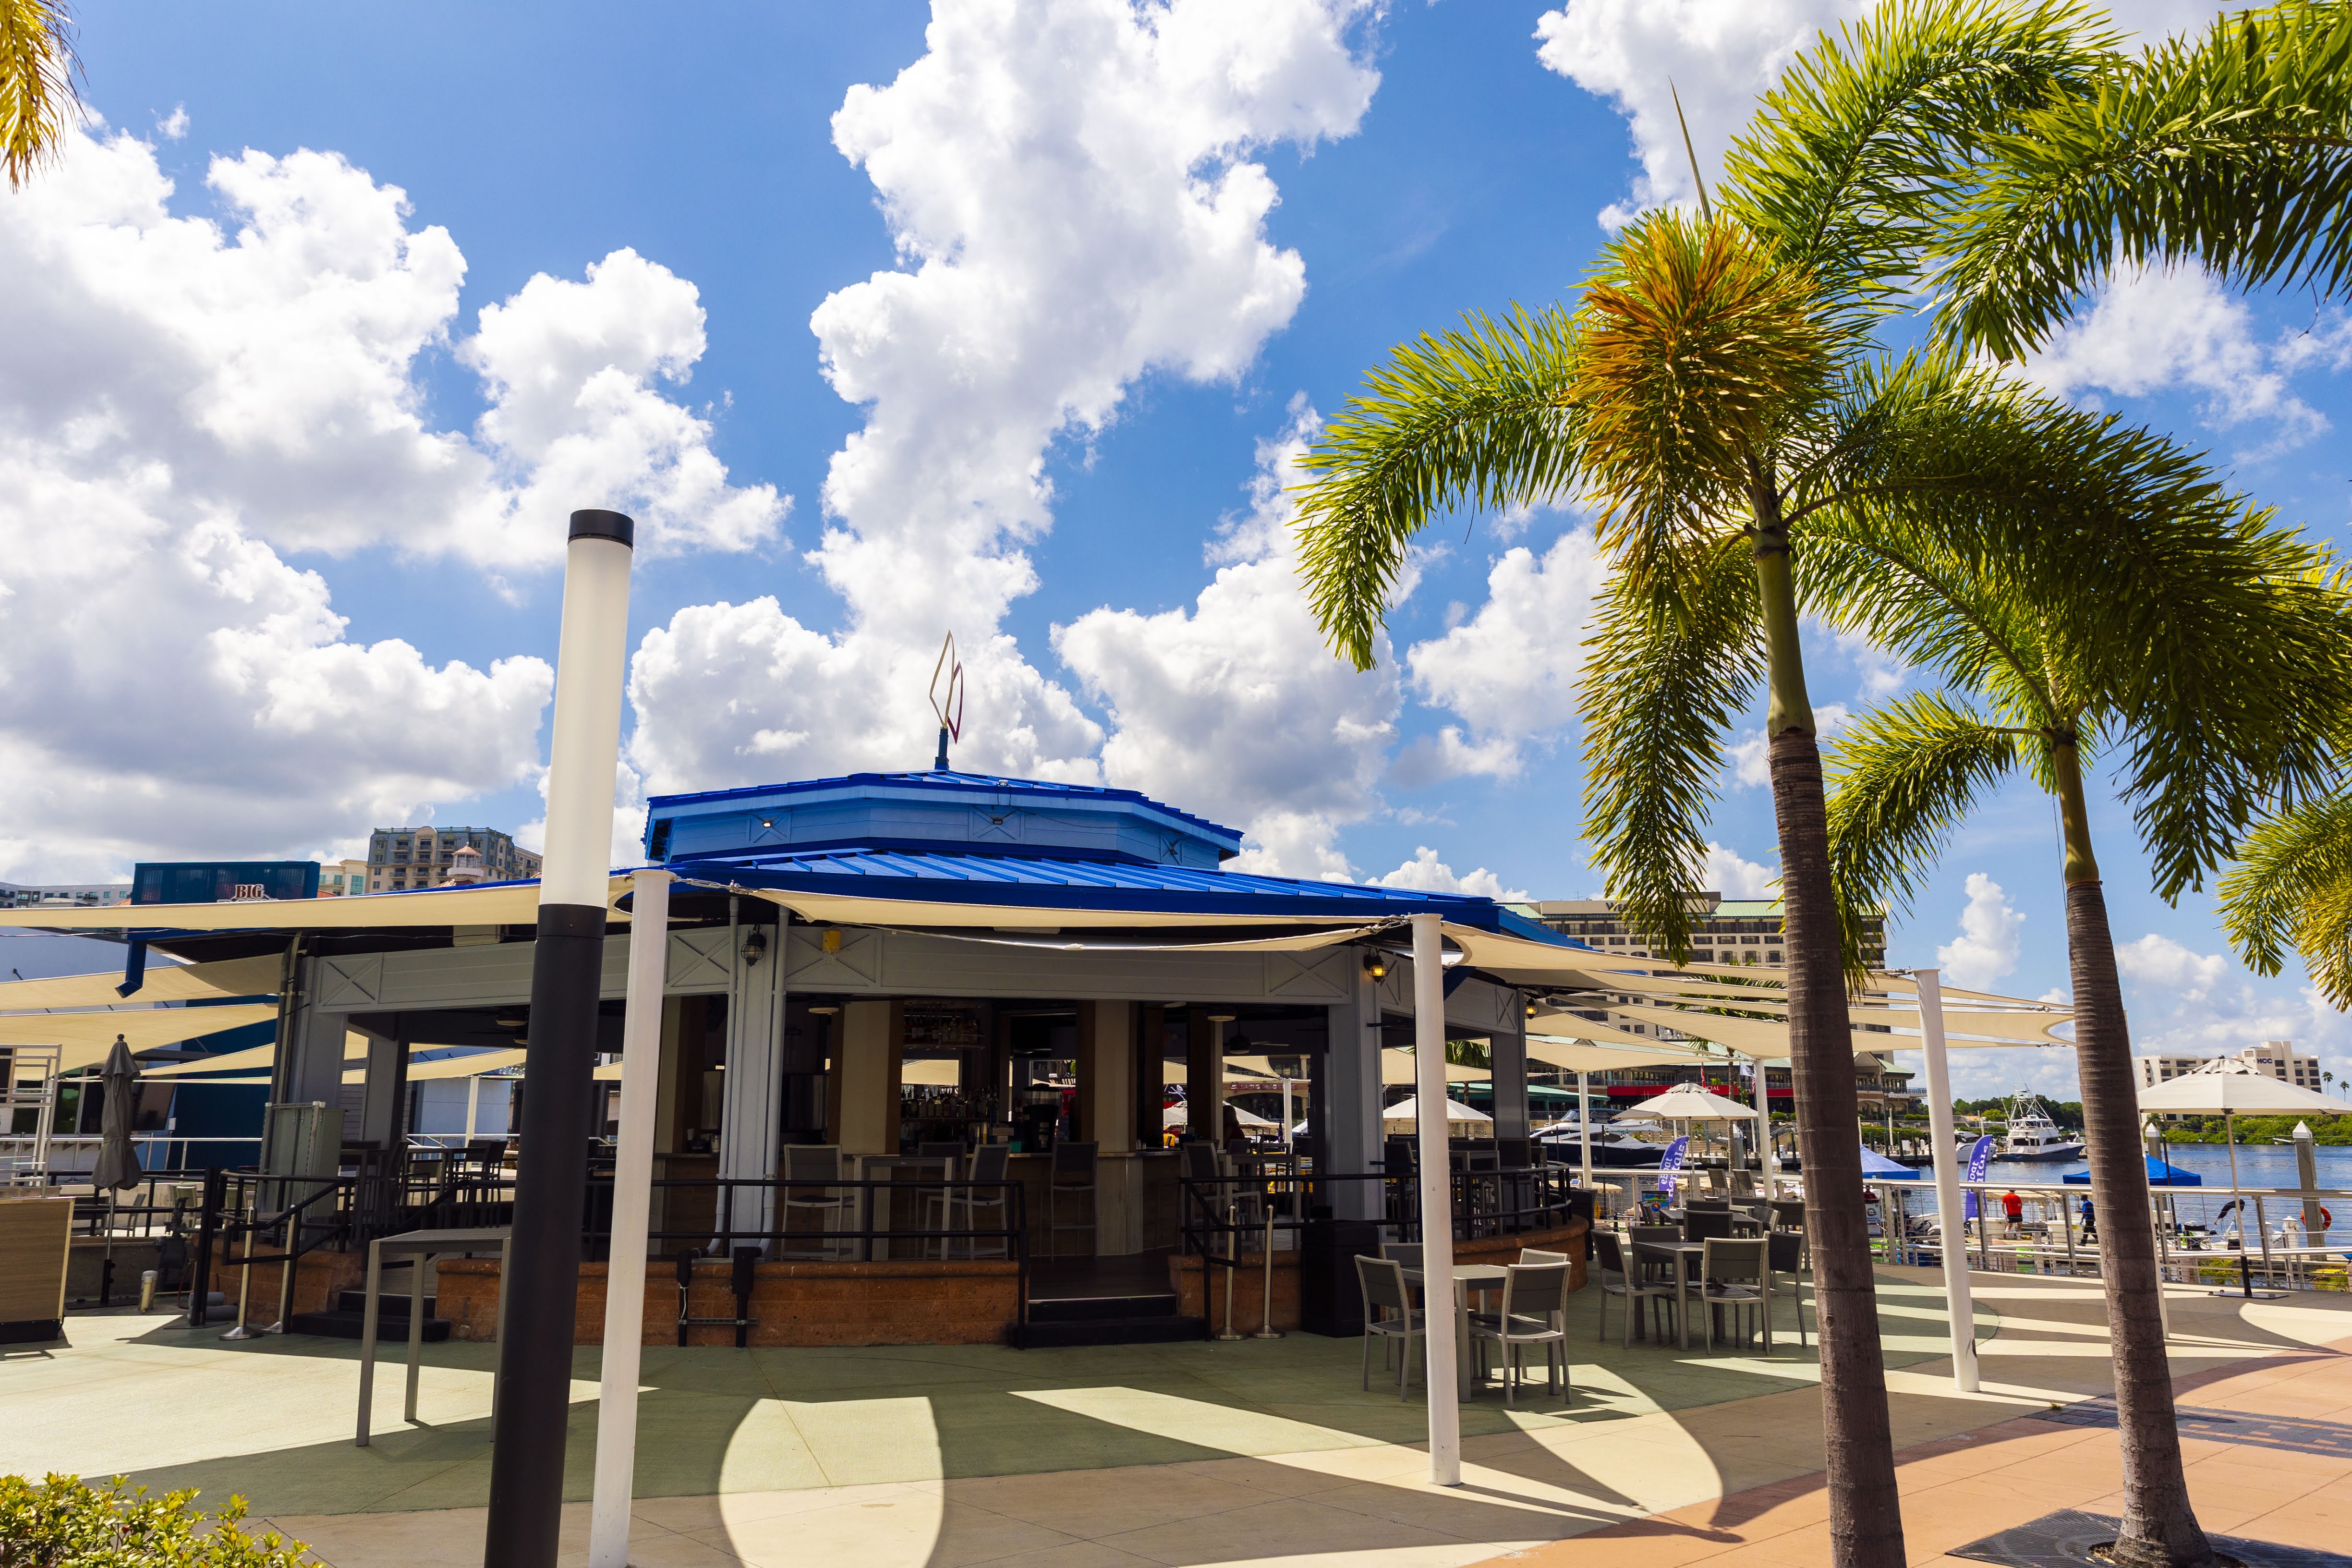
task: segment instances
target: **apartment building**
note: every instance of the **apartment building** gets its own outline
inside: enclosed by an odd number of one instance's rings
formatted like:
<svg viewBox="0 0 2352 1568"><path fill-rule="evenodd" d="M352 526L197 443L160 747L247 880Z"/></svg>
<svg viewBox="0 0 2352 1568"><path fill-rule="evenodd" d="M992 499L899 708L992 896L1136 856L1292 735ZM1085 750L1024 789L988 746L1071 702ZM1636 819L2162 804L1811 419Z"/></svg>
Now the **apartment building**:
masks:
<svg viewBox="0 0 2352 1568"><path fill-rule="evenodd" d="M322 898L367 893L370 889L370 863L362 859L346 859L322 865L318 895Z"/></svg>
<svg viewBox="0 0 2352 1568"><path fill-rule="evenodd" d="M1769 965L1785 963L1781 930L1783 910L1780 900L1726 900L1719 892L1709 890L1691 894L1694 925L1692 962ZM1630 957L1664 957L1664 951L1648 933L1633 931L1624 923L1612 900L1546 900L1513 907L1558 932ZM1874 967L1884 963L1884 918L1873 917L1866 926L1864 961Z"/></svg>
<svg viewBox="0 0 2352 1568"><path fill-rule="evenodd" d="M478 852L482 878L493 881L527 879L540 875L541 857L518 847L509 833L486 827L425 826L412 828L379 829L373 833L367 864L367 891L375 892L439 886L449 881L458 850L469 848Z"/></svg>
<svg viewBox="0 0 2352 1568"><path fill-rule="evenodd" d="M2294 1053L2292 1040L2272 1040L2244 1048L2232 1058L2222 1058L2191 1056L2145 1056L2135 1058L2140 1087L2148 1087L2198 1070L2216 1059L2237 1059L2252 1063L2257 1070L2285 1082L2320 1092L2326 1092L2318 1058Z"/></svg>

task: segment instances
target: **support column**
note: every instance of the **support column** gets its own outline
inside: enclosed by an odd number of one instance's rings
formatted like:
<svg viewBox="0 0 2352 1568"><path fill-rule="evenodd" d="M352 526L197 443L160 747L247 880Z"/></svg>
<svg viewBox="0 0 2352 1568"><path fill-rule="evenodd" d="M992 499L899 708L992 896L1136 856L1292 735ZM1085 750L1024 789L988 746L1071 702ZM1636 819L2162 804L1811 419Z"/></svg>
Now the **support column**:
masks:
<svg viewBox="0 0 2352 1568"><path fill-rule="evenodd" d="M1494 1132L1496 1137L1523 1137L1528 1134L1529 1122L1524 1000L1517 992L1508 998L1512 1025L1508 1033L1498 1031L1490 1036L1489 1044Z"/></svg>
<svg viewBox="0 0 2352 1568"><path fill-rule="evenodd" d="M1189 1130L1195 1138L1215 1143L1222 1142L1223 1071L1222 1058L1224 1027L1211 1021L1212 1005L1196 1002L1187 1007L1187 1096Z"/></svg>
<svg viewBox="0 0 2352 1568"><path fill-rule="evenodd" d="M306 1004L296 1008L286 1028L289 1038L281 1042L271 1090L276 1102L290 1104L320 1103L328 1108L322 1137L337 1149L347 1138L359 1136L356 1127L345 1128L338 1120L348 1024L344 1015L322 1013ZM281 1169L279 1161L292 1159L292 1151L266 1150L265 1169ZM314 960L304 963L306 972L315 966ZM306 975L304 992L307 996L310 985Z"/></svg>
<svg viewBox="0 0 2352 1568"><path fill-rule="evenodd" d="M1140 1005L1132 1061L1133 1117L1138 1148L1158 1150L1163 1147L1163 1119L1166 1022L1164 1006L1156 1004Z"/></svg>
<svg viewBox="0 0 2352 1568"><path fill-rule="evenodd" d="M1442 917L1432 913L1409 917L1412 928L1418 1168L1425 1326L1424 1344L1431 1480L1441 1487L1461 1484L1455 1295L1454 1282L1450 1148L1444 1109L1445 1101Z"/></svg>
<svg viewBox="0 0 2352 1568"><path fill-rule="evenodd" d="M732 960L718 1174L723 1180L769 1181L774 1176L779 1156L783 1104L785 996L782 977L782 927L740 926ZM733 1229L774 1230L772 1188L737 1189L731 1214Z"/></svg>
<svg viewBox="0 0 2352 1568"><path fill-rule="evenodd" d="M1133 1074L1135 1063L1135 1004L1120 1001L1079 1002L1076 1020L1078 1118L1080 1141L1097 1142L1102 1153L1132 1151L1137 1145Z"/></svg>
<svg viewBox="0 0 2352 1568"><path fill-rule="evenodd" d="M1971 1291L1961 1219L1962 1205L1938 970L1913 970L1919 1002L1929 1105L1931 1152L1937 1199L1941 1243L1939 1250L1946 1284L1953 1374L1958 1391L1968 1394L1979 1391L1979 1373L1974 1338Z"/></svg>
<svg viewBox="0 0 2352 1568"><path fill-rule="evenodd" d="M390 1152L403 1146L406 1120L406 1087L407 1046L404 1040L370 1034L368 1039L363 1099L358 1136Z"/></svg>
<svg viewBox="0 0 2352 1568"><path fill-rule="evenodd" d="M835 1063L840 1087L838 1122L840 1145L845 1154L894 1154L898 1153L903 1044L903 1014L900 1003L867 1000L848 1002L845 1006Z"/></svg>
<svg viewBox="0 0 2352 1568"><path fill-rule="evenodd" d="M1329 1007L1326 1106L1318 1109L1318 1123L1313 1130L1332 1171L1347 1173L1371 1173L1381 1147L1381 1011L1377 981L1365 972L1359 958L1349 981L1349 1000ZM1337 1184L1330 1189L1335 1218L1378 1220L1384 1213L1381 1183L1365 1181Z"/></svg>

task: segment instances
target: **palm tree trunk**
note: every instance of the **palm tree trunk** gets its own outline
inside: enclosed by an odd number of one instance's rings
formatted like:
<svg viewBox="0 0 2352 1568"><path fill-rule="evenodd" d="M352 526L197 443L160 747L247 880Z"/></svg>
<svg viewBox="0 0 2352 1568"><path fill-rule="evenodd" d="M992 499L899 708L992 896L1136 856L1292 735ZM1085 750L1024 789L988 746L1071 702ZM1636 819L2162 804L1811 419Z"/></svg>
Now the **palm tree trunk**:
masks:
<svg viewBox="0 0 2352 1568"><path fill-rule="evenodd" d="M1768 479L1757 484L1755 561L1767 641L1770 698L1767 719L1769 766L1781 858L1794 1110L1805 1193L1805 1222L1814 1276L1832 1563L1839 1568L1900 1568L1906 1560L1861 1171L1853 1051L1829 853L1822 768L1803 672L1787 531L1780 521L1779 497Z"/></svg>
<svg viewBox="0 0 2352 1568"><path fill-rule="evenodd" d="M2090 1181L2097 1225L2119 1422L2126 1508L2113 1561L2135 1568L2163 1568L2211 1563L2213 1554L2191 1506L2183 1470L2159 1300L2161 1289L2146 1169L2140 1143L2134 1068L2112 937L2089 832L2077 747L2063 740L2051 748L2063 831L2065 905Z"/></svg>

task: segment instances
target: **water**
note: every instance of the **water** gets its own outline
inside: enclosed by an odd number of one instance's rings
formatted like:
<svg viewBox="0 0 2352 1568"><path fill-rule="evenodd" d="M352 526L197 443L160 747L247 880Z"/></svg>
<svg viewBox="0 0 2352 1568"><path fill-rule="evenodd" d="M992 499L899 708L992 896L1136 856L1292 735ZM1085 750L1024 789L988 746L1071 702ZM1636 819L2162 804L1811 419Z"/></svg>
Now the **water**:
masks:
<svg viewBox="0 0 2352 1568"><path fill-rule="evenodd" d="M2230 1147L2218 1144L2165 1144L2164 1154L2170 1163L2202 1176L2204 1187L2155 1189L2169 1197L2181 1223L2211 1226L2220 1209L2230 1201ZM2247 1190L2299 1185L2294 1149L2287 1144L2240 1144L2236 1151L2240 1182ZM2052 1184L2088 1169L2084 1163L1995 1161L1988 1166L1988 1180L1994 1184ZM2323 1189L2352 1190L2352 1146L2316 1146L2317 1185ZM2264 1217L2273 1230L2290 1215L2300 1220L2301 1205L2293 1200L2265 1199ZM1935 1212L1931 1173L1922 1171L1919 1194L1908 1197L1906 1206L1913 1214ZM2334 1223L2331 1241L2352 1232L2352 1198L2329 1204ZM2086 1186L2069 1192L2070 1206L2077 1204ZM2000 1193L1997 1185L1991 1195L1996 1214Z"/></svg>

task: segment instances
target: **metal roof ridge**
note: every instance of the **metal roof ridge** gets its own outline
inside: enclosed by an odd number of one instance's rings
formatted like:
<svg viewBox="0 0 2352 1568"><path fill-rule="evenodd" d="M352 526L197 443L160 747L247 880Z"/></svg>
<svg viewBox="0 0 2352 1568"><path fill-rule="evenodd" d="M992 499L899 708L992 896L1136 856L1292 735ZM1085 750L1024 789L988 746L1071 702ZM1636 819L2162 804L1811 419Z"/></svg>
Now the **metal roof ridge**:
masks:
<svg viewBox="0 0 2352 1568"><path fill-rule="evenodd" d="M925 770L903 773L864 772L833 777L649 796L646 802L648 812L658 806L872 785L921 788L995 790L1077 800L1089 799L1136 804L1237 843L1243 833L1155 799L1135 790L1021 778L1013 775L967 773L955 771Z"/></svg>

